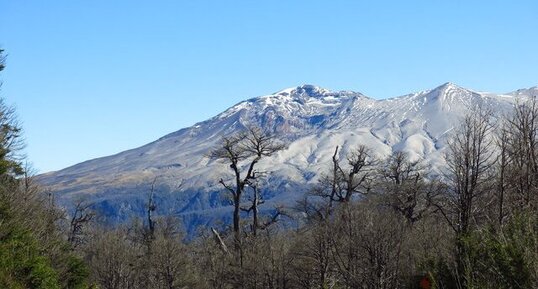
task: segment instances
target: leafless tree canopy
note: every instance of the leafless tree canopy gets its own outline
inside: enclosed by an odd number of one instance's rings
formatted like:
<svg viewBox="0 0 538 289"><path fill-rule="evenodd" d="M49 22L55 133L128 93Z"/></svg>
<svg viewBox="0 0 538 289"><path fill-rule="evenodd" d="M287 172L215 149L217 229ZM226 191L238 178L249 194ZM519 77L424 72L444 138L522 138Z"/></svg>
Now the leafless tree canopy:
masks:
<svg viewBox="0 0 538 289"><path fill-rule="evenodd" d="M277 152L285 148L283 144L279 142L272 136L260 129L255 127L249 127L246 131L230 137L224 137L221 144L210 153L210 157L224 162L228 164L233 172L234 179L231 183L227 183L224 179L220 179L220 183L231 196L234 208L233 215L233 230L235 241L235 249L240 266L243 267L242 246L241 241L243 232L241 228L241 211L253 214L252 218L251 231L256 236L259 229L264 229L276 221L281 212L277 210L276 214L267 221L262 223L259 216L259 206L263 203L260 192L260 179L264 177L267 172L261 172L256 170L256 166L261 159L265 157L270 157ZM244 195L248 186L250 190L250 203L247 207L242 206Z"/></svg>
<svg viewBox="0 0 538 289"><path fill-rule="evenodd" d="M408 222L413 223L423 218L425 214L432 213L434 209L433 204L444 191L444 187L441 183L434 181L427 177L427 170L417 161L411 161L407 153L399 151L394 151L385 161L383 165L380 169L381 177L379 184L380 190L387 202L389 206L406 218Z"/></svg>

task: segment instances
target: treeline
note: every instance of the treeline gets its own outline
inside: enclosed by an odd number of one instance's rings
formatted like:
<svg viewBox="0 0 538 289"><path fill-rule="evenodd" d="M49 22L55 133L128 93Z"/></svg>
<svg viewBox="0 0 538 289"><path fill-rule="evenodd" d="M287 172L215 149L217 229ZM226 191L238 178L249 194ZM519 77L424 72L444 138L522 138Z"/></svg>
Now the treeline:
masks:
<svg viewBox="0 0 538 289"><path fill-rule="evenodd" d="M33 182L21 156L21 130L12 108L0 102L0 288L96 288L109 289L168 288L507 288L538 288L538 107L535 99L517 105L510 115L498 117L481 108L464 118L448 139L445 158L447 165L442 171L434 171L402 152L396 152L383 159L377 159L367 146L358 146L345 153L338 146L319 181L297 204L276 208L269 213L260 209L264 201L261 193L269 172L258 170L258 163L286 148L277 139L258 128L250 128L239 134L226 137L208 156L228 166L234 178L221 178L220 183L233 208L231 225L223 228L201 228L199 236L186 242L179 220L173 217L156 217L152 189L149 195L145 217L113 228L101 224L90 203L78 202L70 213L56 207L52 193L42 192ZM297 226L283 228L292 218Z"/></svg>

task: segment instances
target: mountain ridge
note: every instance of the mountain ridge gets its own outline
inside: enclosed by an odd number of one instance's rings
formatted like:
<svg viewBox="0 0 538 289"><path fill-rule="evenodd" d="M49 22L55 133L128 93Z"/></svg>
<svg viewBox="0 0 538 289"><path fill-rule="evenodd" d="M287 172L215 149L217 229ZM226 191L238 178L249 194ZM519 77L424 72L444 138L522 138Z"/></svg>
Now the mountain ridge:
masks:
<svg viewBox="0 0 538 289"><path fill-rule="evenodd" d="M395 150L407 151L413 159L421 160L433 170L440 170L443 165L442 155L447 135L462 116L478 105L500 112L506 111L520 99L536 96L534 87L517 90L509 94L496 94L469 90L448 82L433 89L380 100L370 98L359 92L345 91L332 91L313 85L303 85L278 91L274 93L242 101L209 119L171 133L145 145L113 155L86 161L58 171L37 176L38 181L57 195L60 201L67 205L78 199L87 199L115 219L127 219L126 214L143 212L144 203L150 181L157 177L159 182L158 194L162 199L160 214L174 213L192 216L204 211L207 216L217 211L226 211L226 201L222 199L222 192L216 180L229 177L228 167L207 157L209 151L216 146L223 136L234 134L250 125L262 127L288 144L287 149L260 163L260 168L273 172L269 175L271 187L266 189L264 194L268 204L290 204L318 179L325 169L336 145L341 146L342 157L355 145L364 144L372 148L373 154L380 158ZM208 223L214 216L208 218L197 215L201 223Z"/></svg>

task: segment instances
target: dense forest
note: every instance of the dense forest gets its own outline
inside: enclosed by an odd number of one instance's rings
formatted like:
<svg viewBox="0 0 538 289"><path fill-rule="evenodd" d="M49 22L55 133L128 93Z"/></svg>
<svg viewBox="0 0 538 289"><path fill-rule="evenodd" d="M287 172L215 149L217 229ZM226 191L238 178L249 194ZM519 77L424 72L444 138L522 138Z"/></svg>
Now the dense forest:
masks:
<svg viewBox="0 0 538 289"><path fill-rule="evenodd" d="M434 172L419 161L412 160L403 152L395 152L383 159L374 158L368 147L360 146L344 157L336 148L323 176L300 201L289 207L279 207L268 213L259 209L263 202L260 185L268 172L257 171L258 162L285 148L285 144L259 128L251 127L238 135L226 136L208 155L228 165L234 177L232 183L221 179L223 197L228 197L233 211L232 224L217 228L201 228L196 238L185 238L179 220L173 216L156 216L152 191L148 196L146 217L115 227L104 225L90 203L79 202L70 210L55 205L54 192L47 192L33 182L31 169L25 165L21 126L12 107L0 101L0 288L100 288L104 289L145 288L491 288L538 288L538 101L533 99L516 105L510 114L499 116L479 106L454 129L447 144L445 157L447 165L443 172ZM0 49L0 70L4 69L4 57Z"/></svg>

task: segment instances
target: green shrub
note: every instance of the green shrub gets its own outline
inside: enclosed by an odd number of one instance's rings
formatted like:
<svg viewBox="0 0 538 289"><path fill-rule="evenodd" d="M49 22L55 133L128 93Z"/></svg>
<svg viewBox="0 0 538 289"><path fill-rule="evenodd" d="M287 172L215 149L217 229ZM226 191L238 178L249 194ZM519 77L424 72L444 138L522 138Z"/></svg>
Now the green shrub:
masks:
<svg viewBox="0 0 538 289"><path fill-rule="evenodd" d="M533 275L536 270L538 254L537 250L538 246L538 235L537 226L538 224L536 216L522 214L515 217L500 230L495 230L491 228L475 232L465 239L465 243L468 249L468 263L470 276L476 288L533 288L537 283L537 276Z"/></svg>
<svg viewBox="0 0 538 289"><path fill-rule="evenodd" d="M5 238L0 241L0 285L4 288L10 289L23 288L51 289L60 288L57 274L50 264L46 257L42 255L36 242L29 233L17 228L13 228Z"/></svg>

